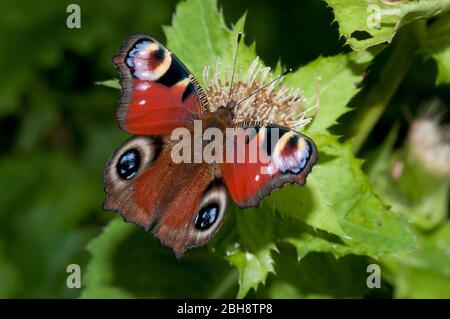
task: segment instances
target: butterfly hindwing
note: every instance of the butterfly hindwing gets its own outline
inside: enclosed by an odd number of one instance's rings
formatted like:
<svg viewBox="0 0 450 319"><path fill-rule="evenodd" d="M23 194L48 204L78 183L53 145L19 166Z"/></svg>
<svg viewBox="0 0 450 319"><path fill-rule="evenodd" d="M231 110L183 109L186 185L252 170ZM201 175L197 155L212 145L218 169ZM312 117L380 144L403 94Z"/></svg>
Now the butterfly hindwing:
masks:
<svg viewBox="0 0 450 319"><path fill-rule="evenodd" d="M261 199L269 195L272 190L279 188L288 183L302 186L306 183L306 179L318 157L317 149L313 141L305 135L281 126L269 125L265 126L256 126L244 127L237 131L237 138L231 142L236 154L245 154L241 159L235 158L232 163L226 162L221 165L222 171L227 188L232 199L241 207L248 207L257 206ZM240 144L236 142L240 138L247 141ZM227 149L230 150L230 144Z"/></svg>
<svg viewBox="0 0 450 319"><path fill-rule="evenodd" d="M162 242L173 249L179 258L187 248L205 244L218 230L223 220L227 208L228 194L222 180L218 174L219 170L215 165L204 163L173 163L171 157L171 143L156 137L144 136L135 136L123 144L110 159L104 173L104 180L107 196L104 207L109 210L118 211L126 221L135 223L149 230L151 226L155 225L152 231Z"/></svg>
<svg viewBox="0 0 450 319"><path fill-rule="evenodd" d="M122 92L117 114L120 127L129 133L145 135L167 135L175 128L184 126L196 119L202 118L207 106L207 100L205 94L193 76L174 54L153 38L145 35L136 35L130 37L119 52L112 60L121 75L120 83L122 88Z"/></svg>

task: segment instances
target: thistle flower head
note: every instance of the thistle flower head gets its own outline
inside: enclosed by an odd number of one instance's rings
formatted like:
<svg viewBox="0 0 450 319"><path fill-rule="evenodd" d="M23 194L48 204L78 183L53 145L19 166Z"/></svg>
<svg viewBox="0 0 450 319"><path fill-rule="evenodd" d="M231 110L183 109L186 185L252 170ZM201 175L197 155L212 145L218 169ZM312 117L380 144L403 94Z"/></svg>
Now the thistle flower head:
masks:
<svg viewBox="0 0 450 319"><path fill-rule="evenodd" d="M303 107L303 97L300 90L287 88L282 82L283 78L265 87L264 87L274 79L270 67L265 67L260 63L257 57L245 74L242 69L237 71L230 96L230 81L223 81L222 78L228 78L228 70L224 71L224 76L222 76L220 65L222 61L218 61L213 69L206 67L203 74L204 82L206 85L206 91L209 98L209 103L213 112L218 108L227 104L229 100L237 102L244 100L235 106L233 122L236 123L248 121L255 121L263 123L272 123L288 127L296 130L300 130L306 125L311 122L312 118L305 117L310 110ZM256 94L252 95L255 91L259 91Z"/></svg>

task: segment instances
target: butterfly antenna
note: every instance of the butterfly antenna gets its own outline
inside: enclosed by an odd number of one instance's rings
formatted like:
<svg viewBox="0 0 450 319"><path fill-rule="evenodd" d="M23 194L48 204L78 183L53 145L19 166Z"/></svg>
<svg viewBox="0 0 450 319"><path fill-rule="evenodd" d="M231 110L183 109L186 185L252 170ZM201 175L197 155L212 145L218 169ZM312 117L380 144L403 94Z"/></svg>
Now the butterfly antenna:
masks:
<svg viewBox="0 0 450 319"><path fill-rule="evenodd" d="M229 102L231 98L234 81L235 76L236 64L239 48L240 41L241 41L242 34L243 33L239 32L237 38L237 44L234 57L232 73L232 78L231 78L229 94L228 98L228 102Z"/></svg>
<svg viewBox="0 0 450 319"><path fill-rule="evenodd" d="M236 105L240 104L241 103L253 96L262 90L266 88L275 82L279 80L286 75L292 72L292 70L290 67L289 69L285 71L267 84L251 93L251 94L237 102Z"/></svg>

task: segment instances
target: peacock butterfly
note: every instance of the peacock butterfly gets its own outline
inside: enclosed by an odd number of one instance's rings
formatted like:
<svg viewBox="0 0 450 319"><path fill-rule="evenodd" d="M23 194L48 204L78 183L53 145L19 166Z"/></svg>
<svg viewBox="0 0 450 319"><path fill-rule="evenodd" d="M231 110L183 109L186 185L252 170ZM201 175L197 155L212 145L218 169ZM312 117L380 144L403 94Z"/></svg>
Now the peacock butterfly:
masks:
<svg viewBox="0 0 450 319"><path fill-rule="evenodd" d="M243 208L255 206L272 191L287 183L303 186L318 157L316 146L310 138L287 127L302 127L310 121L295 107L301 104L303 96L297 91L289 91L285 86L275 90L275 79L266 84L269 69L263 67L255 60L246 74L233 86L235 64L231 82L223 82L218 71L211 78L207 67L204 74L207 91L203 90L195 78L175 55L156 40L146 35L135 35L128 39L113 61L121 76L120 82L122 90L117 115L120 128L134 135L116 150L108 162L104 174L106 197L104 208L118 212L125 220L142 226L148 231L153 224L152 232L180 258L187 248L203 245L217 232L223 221L227 208L229 197L239 206ZM216 161L195 160L196 155L207 147L208 138L200 140L200 149L192 136L199 135L195 131L199 122L201 135L214 128L228 138L216 138L216 142L223 142L224 146L211 152ZM174 161L174 151L181 139L175 138L173 132L181 128L191 134L185 144L192 154L183 154L184 161ZM233 130L234 138L228 139L229 130ZM259 156L251 157L252 150L256 150ZM234 150L229 157L229 149Z"/></svg>

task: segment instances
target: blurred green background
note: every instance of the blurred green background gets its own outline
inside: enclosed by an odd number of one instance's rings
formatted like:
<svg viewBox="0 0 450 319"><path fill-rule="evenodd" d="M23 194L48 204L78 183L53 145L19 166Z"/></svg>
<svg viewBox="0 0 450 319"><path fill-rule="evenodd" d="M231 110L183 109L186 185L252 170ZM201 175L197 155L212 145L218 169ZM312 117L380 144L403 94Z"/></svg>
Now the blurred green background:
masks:
<svg viewBox="0 0 450 319"><path fill-rule="evenodd" d="M81 291L66 288L66 265L76 263L84 267L90 258L85 245L95 237L114 215L101 209L104 196L102 174L106 161L118 145L128 137L118 129L115 114L119 91L94 84L118 76L110 60L131 33L147 33L165 43L162 25L169 25L177 2L172 0L158 1L76 1L81 8L81 29L67 29L66 24L66 8L72 1L4 1L1 6L0 35L2 40L0 54L0 131L0 298L19 297L77 297ZM233 23L247 11L246 43L256 42L256 53L269 65L274 66L279 59L286 66L297 68L319 57L349 51L340 37L331 9L321 0L291 1L254 0L248 1L228 0L219 2L228 24ZM444 101L450 101L449 86L435 86L436 64L417 56L391 103L406 105L408 112L415 115L422 102L437 96ZM377 149L385 139L392 126L397 122L399 130L395 145L401 145L406 136L409 126L401 107L395 107L385 112L359 154L363 157ZM367 86L376 81L390 52L389 48L377 57L366 82ZM342 124L335 129L337 133L346 135L346 124L355 115L351 113L342 118ZM352 103L357 106L358 96Z"/></svg>

